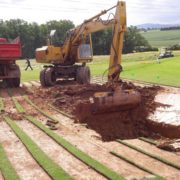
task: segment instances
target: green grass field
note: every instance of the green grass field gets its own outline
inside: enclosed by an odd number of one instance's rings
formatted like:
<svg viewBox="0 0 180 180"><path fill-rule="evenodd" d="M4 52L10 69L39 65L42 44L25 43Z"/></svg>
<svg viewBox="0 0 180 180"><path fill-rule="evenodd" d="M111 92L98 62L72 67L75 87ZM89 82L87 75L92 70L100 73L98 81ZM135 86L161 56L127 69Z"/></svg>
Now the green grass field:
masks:
<svg viewBox="0 0 180 180"><path fill-rule="evenodd" d="M26 66L26 60L18 60L17 63L20 67L21 71L21 81L23 82L33 80L39 80L39 73L42 68L43 70L43 65L38 63L37 64L35 60L31 60L31 64L33 68L33 70L32 72L29 68L26 72L25 70Z"/></svg>
<svg viewBox="0 0 180 180"><path fill-rule="evenodd" d="M155 30L151 30L146 32L141 32L141 33L148 41L153 47L167 47L171 45L178 44L180 43L180 30L173 30L165 31Z"/></svg>
<svg viewBox="0 0 180 180"><path fill-rule="evenodd" d="M167 85L178 86L180 87L180 81L178 77L180 77L180 51L174 51L175 57L172 58L162 59L160 64L157 63L156 59L156 55L158 55L158 52L150 52L138 53L134 53L123 55L123 61L122 65L124 70L121 74L121 77L130 79L139 80ZM90 66L92 76L97 75L101 77L106 70L105 76L107 76L107 72L109 60L109 56L95 56L93 62L89 64L89 68ZM25 61L20 60L22 61L18 61L18 64L20 64L22 76L22 81L37 80L39 80L39 72L42 68L42 64L37 64L33 59L32 64L34 69L32 72L29 68L29 70L25 71Z"/></svg>

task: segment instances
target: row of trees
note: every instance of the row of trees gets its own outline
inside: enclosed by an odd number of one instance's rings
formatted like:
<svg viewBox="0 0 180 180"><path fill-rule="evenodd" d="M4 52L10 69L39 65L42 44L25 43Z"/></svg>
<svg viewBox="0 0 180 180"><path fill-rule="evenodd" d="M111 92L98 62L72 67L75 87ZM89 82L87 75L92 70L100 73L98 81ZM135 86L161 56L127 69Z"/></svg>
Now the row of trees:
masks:
<svg viewBox="0 0 180 180"><path fill-rule="evenodd" d="M168 48L171 50L180 50L180 44L175 44L171 46Z"/></svg>
<svg viewBox="0 0 180 180"><path fill-rule="evenodd" d="M17 19L13 20L5 21L0 21L0 37L3 37L9 39L13 39L17 37L18 36L20 37L23 49L23 57L26 57L33 58L34 56L35 49L44 45L46 45L47 41L47 37L49 33L52 29L56 29L59 40L59 41L63 41L65 36L65 32L70 29L74 27L74 25L71 21L67 20L54 21L50 21L45 24L38 25L37 23L29 23L23 20Z"/></svg>
<svg viewBox="0 0 180 180"><path fill-rule="evenodd" d="M129 27L128 28L126 34L125 32L124 40L123 53L131 53L135 51L135 52L154 51L158 51L158 48L151 47L151 46L145 38L140 34L140 30L136 27L135 26L131 26ZM109 54L112 40L112 29L108 29L103 31L97 32L93 34L92 35L93 46L94 50L93 49L94 54L98 55L105 54Z"/></svg>
<svg viewBox="0 0 180 180"><path fill-rule="evenodd" d="M179 30L180 28L180 26L175 26L173 27L167 27L159 29L162 31L173 30Z"/></svg>
<svg viewBox="0 0 180 180"><path fill-rule="evenodd" d="M74 28L74 25L72 21L66 20L55 21L50 21L45 24L38 25L37 23L29 23L23 20L17 19L13 20L5 21L0 20L0 37L8 38L9 39L13 39L17 37L18 36L20 36L21 41L23 49L23 57L27 57L32 58L34 57L34 53L36 48L46 44L48 34L49 34L50 30L55 29L57 30L57 38L59 42L59 43L63 43L66 33L69 29ZM124 46L123 52L125 53L129 53L135 51L133 50L140 51L149 50L153 50L152 48L144 37L140 34L138 29L136 27L132 26L130 27L129 27L125 35ZM95 55L109 54L112 38L112 29L108 29L103 31L97 32L92 34L93 46L93 51Z"/></svg>

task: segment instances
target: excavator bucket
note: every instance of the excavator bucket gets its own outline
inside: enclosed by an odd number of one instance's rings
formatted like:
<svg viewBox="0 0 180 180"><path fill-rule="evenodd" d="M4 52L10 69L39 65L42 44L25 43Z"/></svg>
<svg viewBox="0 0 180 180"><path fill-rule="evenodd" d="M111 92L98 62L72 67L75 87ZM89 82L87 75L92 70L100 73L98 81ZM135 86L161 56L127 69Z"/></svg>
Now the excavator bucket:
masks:
<svg viewBox="0 0 180 180"><path fill-rule="evenodd" d="M119 87L113 92L98 92L94 94L93 101L91 101L92 103L92 113L96 114L110 112L120 111L124 110L128 110L136 107L141 101L141 97L139 92L132 90L123 90Z"/></svg>
<svg viewBox="0 0 180 180"><path fill-rule="evenodd" d="M141 101L141 97L140 93L134 90L122 90L121 87L116 87L116 89L112 92L96 92L92 98L90 98L89 102L87 102L83 104L79 104L77 111L78 111L80 117L83 118L91 114L92 115L105 113L122 111L127 110L133 109L139 105Z"/></svg>

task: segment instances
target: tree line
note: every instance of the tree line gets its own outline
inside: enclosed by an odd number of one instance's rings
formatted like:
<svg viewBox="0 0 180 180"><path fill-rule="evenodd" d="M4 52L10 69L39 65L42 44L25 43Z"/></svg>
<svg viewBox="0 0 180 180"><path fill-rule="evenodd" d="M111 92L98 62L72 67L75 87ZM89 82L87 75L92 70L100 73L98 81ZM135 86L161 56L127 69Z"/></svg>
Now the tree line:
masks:
<svg viewBox="0 0 180 180"><path fill-rule="evenodd" d="M172 27L165 27L160 29L161 31L174 30L179 30L180 28L180 26L176 26Z"/></svg>
<svg viewBox="0 0 180 180"><path fill-rule="evenodd" d="M10 20L4 21L2 19L0 22L0 37L6 38L9 39L13 39L17 37L18 36L20 37L23 50L23 58L34 58L35 53L35 49L42 46L47 44L47 38L51 30L55 28L57 32L56 37L57 41L62 44L65 38L66 34L66 32L70 29L74 28L75 26L72 21L68 20L63 20L55 21L57 20L50 21L44 24L30 23L20 19L14 19ZM123 53L129 53L135 51L141 51L156 50L151 47L146 39L140 34L138 29L136 27L132 26L127 28L128 29L126 33L125 33ZM113 34L111 29L107 29L107 30L100 31L92 34L93 47L93 51L95 55L105 55L109 54L112 38L112 34Z"/></svg>

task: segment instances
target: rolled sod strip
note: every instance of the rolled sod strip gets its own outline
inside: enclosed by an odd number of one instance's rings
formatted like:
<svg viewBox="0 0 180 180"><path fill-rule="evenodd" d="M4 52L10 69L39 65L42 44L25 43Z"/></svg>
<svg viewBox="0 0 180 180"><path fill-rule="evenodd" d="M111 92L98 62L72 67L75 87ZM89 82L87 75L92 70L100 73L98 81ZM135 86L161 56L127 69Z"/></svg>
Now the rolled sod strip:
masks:
<svg viewBox="0 0 180 180"><path fill-rule="evenodd" d="M125 179L124 177L118 174L112 170L108 168L94 159L89 156L80 150L78 149L63 138L52 131L45 126L37 120L31 116L25 116L27 120L28 120L32 123L37 127L43 131L57 143L60 145L70 153L77 158L93 169L97 172L106 177L112 179ZM26 97L25 99L39 111L40 110L42 114L43 114L47 115L45 116L51 119L51 116L47 114L43 111L38 108L35 104L31 102L27 96L24 97ZM54 119L52 119L56 121L58 120ZM18 103L18 102L19 101L15 102Z"/></svg>
<svg viewBox="0 0 180 180"><path fill-rule="evenodd" d="M148 156L157 160L161 162L177 169L180 170L180 165L178 164L176 164L165 159L161 157L148 152L141 149L135 146L123 141L118 139L117 141L116 139L117 142L122 144L130 148L135 150Z"/></svg>
<svg viewBox="0 0 180 180"><path fill-rule="evenodd" d="M12 92L9 88L8 91L7 91L10 97L11 97L14 104L16 108L19 113L25 113L25 111L23 107L22 108L21 104L19 104L16 98L12 96Z"/></svg>
<svg viewBox="0 0 180 180"><path fill-rule="evenodd" d="M125 161L138 168L146 172L148 172L148 173L153 175L157 177L154 178L157 180L163 180L166 179L157 174L145 167L140 165L136 162L133 161L128 158L121 155L120 154L113 151L110 152L110 153L119 158Z"/></svg>
<svg viewBox="0 0 180 180"><path fill-rule="evenodd" d="M3 100L0 96L0 113L4 111L4 105Z"/></svg>
<svg viewBox="0 0 180 180"><path fill-rule="evenodd" d="M112 170L105 166L99 162L92 158L88 155L77 148L60 136L55 133L49 129L44 125L40 122L31 116L25 116L27 120L28 120L32 123L37 127L42 130L50 137L70 153L77 158L93 169L97 172L106 177L110 179L125 179L124 177L118 174ZM26 96L24 96L25 100L31 105L39 111L44 115L49 118L55 121L58 121L54 118L53 118L45 112L40 109ZM17 101L16 103L18 103Z"/></svg>
<svg viewBox="0 0 180 180"><path fill-rule="evenodd" d="M76 118L71 115L66 113L65 112L58 109L57 108L50 104L48 104L49 106L50 107L54 110L63 115L71 119L75 119Z"/></svg>
<svg viewBox="0 0 180 180"><path fill-rule="evenodd" d="M147 138L141 137L137 138L143 141L153 145L157 145L157 144L154 140Z"/></svg>
<svg viewBox="0 0 180 180"><path fill-rule="evenodd" d="M39 147L24 131L12 120L9 117L5 116L4 118L7 123L25 146L29 152L30 152L33 157L37 162L47 173L52 179L57 180L61 179L66 180L73 179L69 174L65 172L62 168L46 155Z"/></svg>
<svg viewBox="0 0 180 180"><path fill-rule="evenodd" d="M24 116L37 127L41 129L43 131L54 140L54 141L60 145L70 153L80 160L93 169L102 175L108 178L108 179L121 180L125 179L124 177L118 174L112 170L94 159L82 151L77 148L69 142L67 141L63 138L55 133L40 122L35 119L31 116Z"/></svg>
<svg viewBox="0 0 180 180"><path fill-rule="evenodd" d="M26 101L33 107L43 115L48 118L49 118L53 121L56 122L60 122L58 120L47 113L42 110L31 101L27 96L23 96Z"/></svg>
<svg viewBox="0 0 180 180"><path fill-rule="evenodd" d="M0 170L5 180L20 180L20 178L17 174L15 170L9 160L6 154L2 145L0 143Z"/></svg>

